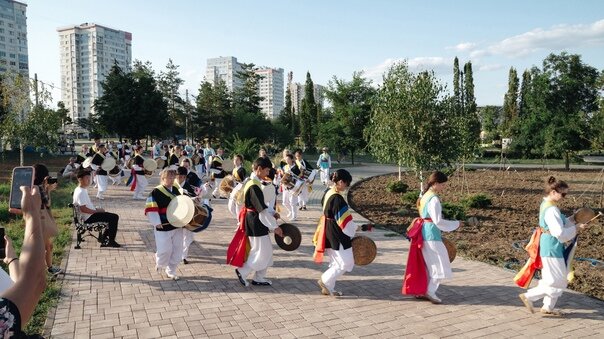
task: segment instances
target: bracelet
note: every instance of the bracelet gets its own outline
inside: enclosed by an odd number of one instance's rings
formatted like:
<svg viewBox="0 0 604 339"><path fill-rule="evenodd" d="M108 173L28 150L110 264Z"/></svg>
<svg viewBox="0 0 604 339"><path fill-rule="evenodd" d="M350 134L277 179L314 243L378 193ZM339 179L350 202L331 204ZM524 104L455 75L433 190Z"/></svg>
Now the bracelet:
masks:
<svg viewBox="0 0 604 339"><path fill-rule="evenodd" d="M14 261L20 259L16 257L17 258L13 258L10 260L9 261L7 264L7 266L11 266L9 265Z"/></svg>

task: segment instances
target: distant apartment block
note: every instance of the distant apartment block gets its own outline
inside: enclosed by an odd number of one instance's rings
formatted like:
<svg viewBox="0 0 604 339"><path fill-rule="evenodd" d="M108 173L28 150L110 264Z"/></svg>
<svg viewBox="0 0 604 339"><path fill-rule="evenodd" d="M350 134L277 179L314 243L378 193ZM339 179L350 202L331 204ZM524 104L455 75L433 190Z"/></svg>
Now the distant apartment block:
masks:
<svg viewBox="0 0 604 339"><path fill-rule="evenodd" d="M28 78L29 76L28 53L26 12L27 4L10 0L0 0L0 73L4 73L8 71L19 73Z"/></svg>
<svg viewBox="0 0 604 339"><path fill-rule="evenodd" d="M279 116L284 108L284 70L281 68L276 69L272 68L261 68L256 71L256 74L261 76L258 86L259 94L263 99L260 103L261 108L264 115L271 119L273 119Z"/></svg>
<svg viewBox="0 0 604 339"><path fill-rule="evenodd" d="M60 43L60 66L62 94L62 100L69 111L73 121L89 117L94 114L93 104L95 99L103 95L101 84L115 63L126 72L131 72L132 54L131 50L132 44L132 33L118 30L92 23L85 23L78 26L73 26L58 28Z"/></svg>
<svg viewBox="0 0 604 339"><path fill-rule="evenodd" d="M214 58L207 59L206 75L205 80L215 86L221 79L223 81L230 92L232 92L237 88L239 88L242 84L241 80L236 76L238 72L242 70L241 66L236 57L220 57Z"/></svg>
<svg viewBox="0 0 604 339"><path fill-rule="evenodd" d="M305 95L305 85L298 83L292 83L288 86L290 87L292 104L296 114L299 113L302 101ZM324 95L325 87L321 85L314 84L314 91L313 91L315 102L322 107L324 102Z"/></svg>
<svg viewBox="0 0 604 339"><path fill-rule="evenodd" d="M255 73L261 76L258 85L258 93L263 99L260 104L263 112L268 118L274 119L280 114L284 107L284 69L278 68L261 67ZM207 59L206 75L205 80L215 86L221 79L231 93L243 85L242 81L237 77L237 73L242 70L242 64L238 62L236 57L230 56L226 57L220 57Z"/></svg>

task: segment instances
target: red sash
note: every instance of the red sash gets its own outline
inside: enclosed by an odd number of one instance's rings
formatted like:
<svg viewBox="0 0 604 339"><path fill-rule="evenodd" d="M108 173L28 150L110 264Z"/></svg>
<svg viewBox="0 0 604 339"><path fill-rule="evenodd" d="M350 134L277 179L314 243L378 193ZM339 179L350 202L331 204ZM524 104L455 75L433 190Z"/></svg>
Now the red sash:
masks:
<svg viewBox="0 0 604 339"><path fill-rule="evenodd" d="M423 295L427 293L428 281L428 274L424 258L422 253L423 241L422 231L424 222L429 222L433 221L429 218L423 219L417 216L413 221L407 233L407 237L411 239L407 263L403 280L402 294L409 295Z"/></svg>
<svg viewBox="0 0 604 339"><path fill-rule="evenodd" d="M239 226L235 233L233 238L227 250L227 258L226 260L227 264L238 267L242 267L247 259L251 246L245 230L245 216L247 212L254 212L254 209L250 209L243 207L240 211L238 218L239 222Z"/></svg>
<svg viewBox="0 0 604 339"><path fill-rule="evenodd" d="M131 177L133 178L131 188L130 186L130 191L134 191L136 189L137 183L136 172L133 168L131 171Z"/></svg>
<svg viewBox="0 0 604 339"><path fill-rule="evenodd" d="M524 288L528 288L534 276L536 270L543 267L539 251L540 242L540 238L542 233L542 227L537 227L525 249L529 253L529 258L524 266L517 274L514 278L514 282L520 287Z"/></svg>

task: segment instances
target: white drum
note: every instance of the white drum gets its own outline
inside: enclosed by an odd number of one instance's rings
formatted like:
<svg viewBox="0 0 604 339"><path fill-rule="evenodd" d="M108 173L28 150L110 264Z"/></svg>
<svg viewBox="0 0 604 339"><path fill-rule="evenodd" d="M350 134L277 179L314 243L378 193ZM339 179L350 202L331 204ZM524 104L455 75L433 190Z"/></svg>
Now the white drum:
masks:
<svg viewBox="0 0 604 339"><path fill-rule="evenodd" d="M155 171L158 167L158 166L157 162L152 159L148 158L146 158L143 163L143 168L147 171L151 172Z"/></svg>
<svg viewBox="0 0 604 339"><path fill-rule="evenodd" d="M94 157L88 157L83 161L82 166L83 168L87 168L91 167L92 162L93 158Z"/></svg>
<svg viewBox="0 0 604 339"><path fill-rule="evenodd" d="M101 165L101 168L106 171L111 171L115 167L117 163L115 159L111 156L106 156L106 157Z"/></svg>
<svg viewBox="0 0 604 339"><path fill-rule="evenodd" d="M183 195L179 195L171 200L167 208L166 215L169 223L175 227L183 227L191 222L195 213L195 206L194 202L190 197Z"/></svg>

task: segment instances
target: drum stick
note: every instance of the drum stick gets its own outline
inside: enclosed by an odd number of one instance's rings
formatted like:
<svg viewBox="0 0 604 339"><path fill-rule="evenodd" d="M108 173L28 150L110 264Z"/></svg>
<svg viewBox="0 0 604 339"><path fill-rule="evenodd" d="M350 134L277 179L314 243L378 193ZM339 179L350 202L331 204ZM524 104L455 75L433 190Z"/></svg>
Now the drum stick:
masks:
<svg viewBox="0 0 604 339"><path fill-rule="evenodd" d="M584 224L586 225L590 223L596 219L604 215L602 212L597 212L599 213Z"/></svg>

